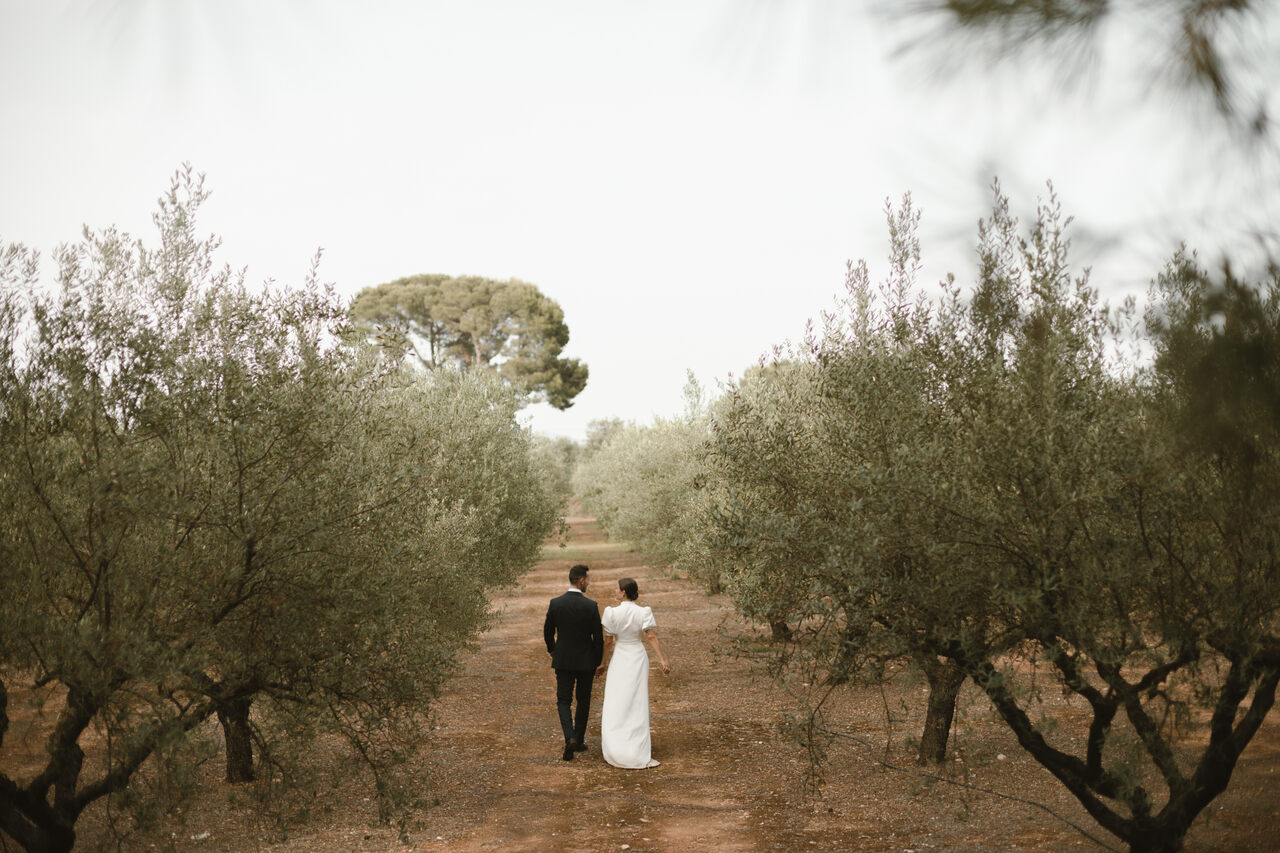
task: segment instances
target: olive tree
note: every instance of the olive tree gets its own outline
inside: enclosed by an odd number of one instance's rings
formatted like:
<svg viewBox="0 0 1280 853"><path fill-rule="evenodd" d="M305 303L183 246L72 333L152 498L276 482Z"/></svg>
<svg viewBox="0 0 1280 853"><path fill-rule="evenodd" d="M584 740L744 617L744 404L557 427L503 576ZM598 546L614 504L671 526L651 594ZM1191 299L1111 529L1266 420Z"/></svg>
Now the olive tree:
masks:
<svg viewBox="0 0 1280 853"><path fill-rule="evenodd" d="M909 204L891 217L892 273L878 292L869 286L864 266L851 267L846 313L808 341L814 390L807 404L764 405L744 394L715 421L706 479L720 494L708 522L746 593L781 601L796 618L796 641L777 658L783 670L822 669L837 683L851 665L874 676L877 659L904 653L937 670L932 693L970 677L1030 755L1060 780L1102 826L1136 850L1176 850L1197 815L1226 786L1236 760L1271 707L1280 671L1276 657L1280 587L1276 563L1276 419L1280 398L1274 341L1280 338L1280 291L1273 277L1260 292L1232 281L1217 288L1183 255L1159 278L1150 298L1147 333L1157 358L1146 366L1125 355L1123 333L1140 334L1132 309L1108 311L1084 276L1071 273L1065 223L1052 198L1025 235L998 193L992 216L980 226L977 283L966 294L950 279L933 300L914 281L918 254ZM1088 722L1050 726L1041 685L1047 677ZM936 715L943 745L949 715Z"/></svg>
<svg viewBox="0 0 1280 853"><path fill-rule="evenodd" d="M1100 824L1136 850L1177 850L1196 816L1225 788L1235 762L1271 706L1280 672L1272 654L1280 599L1275 562L1274 421L1252 420L1249 425L1272 452L1244 457L1189 428L1185 408L1205 379L1205 359L1222 337L1196 298L1206 279L1165 274L1153 290L1148 310L1168 324L1153 340L1160 358L1142 372L1116 364L1109 344L1117 327L1083 277L1072 278L1058 209L1047 204L1027 237L1021 239L1000 198L982 234L980 277L971 301L946 307L930 359L955 429L933 444L956 464L941 467L926 503L937 520L930 534L965 561L986 592L978 604L993 615L988 621L958 623L937 649L955 661L979 686L1026 750L1060 780ZM1089 721L1078 742L1038 725L1038 700L1013 665L1019 657L1038 663L1085 712ZM1234 311L1230 334L1256 348L1260 333L1274 341L1277 319L1274 296L1268 309L1251 312L1251 327ZM1219 389L1237 386L1238 370L1211 379ZM1266 469L1271 481L1255 489L1253 478Z"/></svg>
<svg viewBox="0 0 1280 853"><path fill-rule="evenodd" d="M545 478L548 490L557 497L562 505L573 496L572 477L582 450L581 444L565 436L553 437L535 434L533 438L532 451L532 458Z"/></svg>
<svg viewBox="0 0 1280 853"><path fill-rule="evenodd" d="M692 512L698 469L697 451L706 434L706 422L701 401L701 390L691 375L685 390L688 409L681 417L656 419L651 425L596 423L596 434L604 443L588 442L573 475L574 491L587 511L593 513L610 536L627 542L666 565L679 565L682 545L691 535Z"/></svg>
<svg viewBox="0 0 1280 853"><path fill-rule="evenodd" d="M928 678L931 688L919 760L942 761L963 673L931 650L924 635L897 630L903 615L888 601L888 567L898 574L897 584L929 583L958 573L936 550L905 547L920 541L903 535L901 512L917 507L912 479L928 476L930 462L914 453L920 437L942 427L928 388L929 370L921 355L919 331L929 312L911 291L919 251L914 239L915 214L908 203L889 219L895 251L890 275L878 289L872 287L866 264L849 265L847 316L828 315L824 329L782 360L748 372L715 409L705 463L703 513L696 550L722 571L740 613L772 625L774 638L794 641L775 649L776 661L799 682L818 686L819 697L853 680L884 678L888 662L904 658L916 664Z"/></svg>
<svg viewBox="0 0 1280 853"><path fill-rule="evenodd" d="M828 519L829 497L821 493L827 453L816 430L817 394L813 364L798 358L752 367L712 407L709 438L700 456L699 494L694 506L698 522L684 544L685 559L693 565L695 575L725 587L740 614L769 626L774 640L790 639L791 625L806 618L813 568L821 561L824 545L819 529Z"/></svg>
<svg viewBox="0 0 1280 853"><path fill-rule="evenodd" d="M376 776L385 816L404 813L409 791L396 776L420 740L423 721L459 650L486 618L486 588L510 581L532 562L556 515L529 460L528 434L515 423L517 399L499 384L480 376L404 374L358 343L341 300L311 279L300 290L250 290L230 268L215 266L216 239L197 237L194 218L207 193L189 168L176 176L155 217L160 239L155 248L110 229L58 250L56 289L39 288L35 253L9 246L3 264L0 487L0 748L11 738L9 700L19 693L53 711L41 766L29 778L0 774L0 832L26 850L67 850L84 809L108 797L129 805L140 797L139 778L176 767L215 718L224 726L229 781L252 779L256 770L287 785L303 744L323 732L339 733Z"/></svg>
<svg viewBox="0 0 1280 853"><path fill-rule="evenodd" d="M699 439L694 428L688 423L660 419L648 426L630 425L612 438L602 449L579 464L574 475L575 491L585 509L597 518L610 537L628 542L652 558L668 565L675 565L686 534L696 466L691 445Z"/></svg>

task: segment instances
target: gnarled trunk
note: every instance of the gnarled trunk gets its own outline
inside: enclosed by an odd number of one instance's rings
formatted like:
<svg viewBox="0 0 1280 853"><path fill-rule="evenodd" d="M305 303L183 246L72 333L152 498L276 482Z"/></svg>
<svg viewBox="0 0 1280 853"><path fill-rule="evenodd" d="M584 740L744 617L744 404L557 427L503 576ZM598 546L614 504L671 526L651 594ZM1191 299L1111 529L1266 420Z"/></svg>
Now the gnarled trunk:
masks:
<svg viewBox="0 0 1280 853"><path fill-rule="evenodd" d="M250 697L243 697L222 702L217 709L217 715L223 730L226 747L226 781L230 783L241 783L254 781L252 737L249 721L251 702Z"/></svg>
<svg viewBox="0 0 1280 853"><path fill-rule="evenodd" d="M918 754L918 764L941 764L945 759L947 745L954 718L955 705L959 691L965 679L965 673L956 663L946 658L932 658L922 663L929 686L927 713Z"/></svg>

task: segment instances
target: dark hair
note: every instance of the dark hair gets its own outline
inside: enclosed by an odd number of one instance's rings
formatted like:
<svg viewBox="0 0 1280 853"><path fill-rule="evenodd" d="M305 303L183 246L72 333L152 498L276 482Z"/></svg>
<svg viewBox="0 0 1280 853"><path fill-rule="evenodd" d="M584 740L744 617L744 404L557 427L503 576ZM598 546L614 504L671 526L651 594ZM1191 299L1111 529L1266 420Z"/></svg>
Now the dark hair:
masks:
<svg viewBox="0 0 1280 853"><path fill-rule="evenodd" d="M636 581L631 578L623 578L618 581L618 587L625 595L628 600L635 601L638 596L638 586Z"/></svg>
<svg viewBox="0 0 1280 853"><path fill-rule="evenodd" d="M577 585L577 583L588 575L589 569L587 565L579 564L572 567L569 572L569 581L571 585Z"/></svg>

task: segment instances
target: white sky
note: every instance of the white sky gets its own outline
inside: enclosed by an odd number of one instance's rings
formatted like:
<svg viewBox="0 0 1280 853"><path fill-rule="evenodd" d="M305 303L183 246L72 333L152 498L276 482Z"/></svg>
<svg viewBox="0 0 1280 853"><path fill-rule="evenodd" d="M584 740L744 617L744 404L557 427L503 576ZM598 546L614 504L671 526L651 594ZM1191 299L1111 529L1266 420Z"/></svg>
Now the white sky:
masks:
<svg viewBox="0 0 1280 853"><path fill-rule="evenodd" d="M884 201L910 191L923 214L927 278L952 270L968 281L975 223L988 209L990 179L998 173L1017 210L1031 210L1049 178L1076 221L1077 260L1095 267L1095 282L1110 297L1140 289L1181 236L1214 253L1249 241L1245 231L1274 218L1280 184L1268 154L1244 163L1213 122L1186 133L1187 103L1165 90L1111 85L1114 63L1065 92L1032 66L942 71L927 60L938 48L895 57L907 33L838 0L477 0L355 3L315 0L0 0L0 238L48 251L81 231L115 224L149 240L155 200L185 160L209 177L202 229L223 236L222 260L249 269L250 280L302 281L314 250L324 248L321 276L349 296L366 286L425 271L530 280L562 305L573 337L565 353L589 364L589 386L566 413L534 406L526 416L538 432L581 438L592 419L616 416L641 422L678 412L687 368L707 385L742 371L773 345L802 336L805 320L832 306L848 258L867 257L874 271L885 268ZM1106 53L1122 57L1132 48L1120 37Z"/></svg>

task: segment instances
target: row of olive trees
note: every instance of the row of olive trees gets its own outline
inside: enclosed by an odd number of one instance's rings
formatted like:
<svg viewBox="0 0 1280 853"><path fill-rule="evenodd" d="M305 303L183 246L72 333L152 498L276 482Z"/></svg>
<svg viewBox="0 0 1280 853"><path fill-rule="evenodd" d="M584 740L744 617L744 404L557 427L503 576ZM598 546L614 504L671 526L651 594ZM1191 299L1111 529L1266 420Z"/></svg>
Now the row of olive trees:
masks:
<svg viewBox="0 0 1280 853"><path fill-rule="evenodd" d="M659 419L647 426L611 421L594 422L586 446L581 449L572 476L573 492L611 537L627 542L661 563L678 567L688 559L682 552L692 533L691 526L697 522L693 511L699 451L707 435L707 416L698 385L691 374L686 389L687 410L681 418Z"/></svg>
<svg viewBox="0 0 1280 853"><path fill-rule="evenodd" d="M846 310L788 358L751 372L714 404L700 449L671 480L684 503L642 506L661 486L626 492L642 505L615 510L616 517L679 518L686 544L674 552L696 574L719 577L741 612L763 623L786 625L776 663L815 686L811 734L835 732L820 713L824 692L857 677L880 678L888 659L913 659L931 684L921 758L942 760L959 685L971 678L1030 755L1058 778L1102 826L1136 850L1177 850L1193 820L1228 783L1234 764L1273 704L1280 664L1280 278L1251 287L1230 279L1215 284L1183 254L1155 281L1144 325L1130 308L1105 310L1083 276L1072 276L1060 213L1050 201L1025 236L998 193L994 213L980 228L978 281L967 293L949 280L936 299L918 285L917 215L908 202L890 216L891 274L873 287L865 263L850 267ZM1087 725L1048 727L1043 684L1047 678L1082 712Z"/></svg>
<svg viewBox="0 0 1280 853"><path fill-rule="evenodd" d="M519 400L500 381L481 373L439 372L424 380L382 360L353 333L342 301L312 281L299 290L255 292L212 259L217 241L196 236L195 215L207 193L189 169L177 175L156 216L160 241L153 249L111 229L57 250L57 288L41 290L34 252L9 245L0 262L0 683L0 759L24 746L12 739L38 733L45 740L40 765L25 776L0 772L0 836L30 851L70 849L83 811L101 800L145 808L142 792L172 790L221 724L230 782L262 777L269 787L289 787L309 742L336 733L373 771L387 816L405 814L412 792L399 776L420 737L422 722L460 650L485 620L487 588L510 582L534 560L559 511L515 418ZM11 726L11 699L41 710L18 731Z"/></svg>

